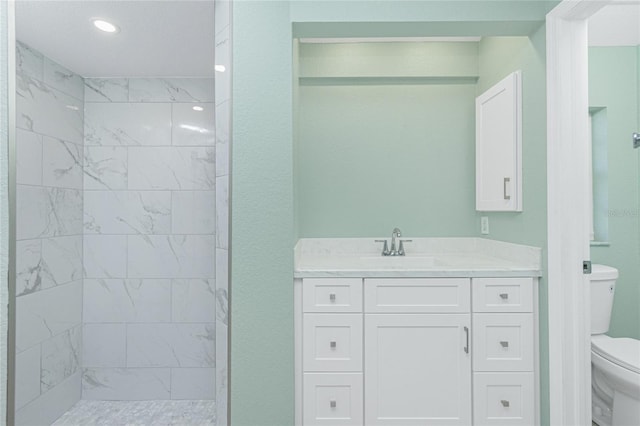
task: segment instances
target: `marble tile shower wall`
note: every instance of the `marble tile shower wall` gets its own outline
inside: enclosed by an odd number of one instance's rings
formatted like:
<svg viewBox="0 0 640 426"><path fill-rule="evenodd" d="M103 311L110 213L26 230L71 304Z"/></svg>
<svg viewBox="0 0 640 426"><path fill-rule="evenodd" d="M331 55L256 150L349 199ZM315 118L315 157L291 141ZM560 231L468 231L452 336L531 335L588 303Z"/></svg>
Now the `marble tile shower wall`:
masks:
<svg viewBox="0 0 640 426"><path fill-rule="evenodd" d="M81 390L82 289L83 201L83 107L84 87L82 78L19 42L17 49L17 202L16 359L16 424L49 424L80 399Z"/></svg>
<svg viewBox="0 0 640 426"><path fill-rule="evenodd" d="M84 229L83 366L82 385L83 399L121 400L160 399L215 399L216 243L216 178L213 79L132 79L85 79L84 182Z"/></svg>
<svg viewBox="0 0 640 426"><path fill-rule="evenodd" d="M216 390L217 424L224 425L228 424L227 413L228 367L228 301L229 279L228 263L229 243L228 227L229 219L229 179L231 120L231 24L232 2L227 0L216 0L215 5L215 23L216 33L215 40L216 48L215 52L216 64L224 66L224 71L216 73L215 85L216 123L216 187L217 191L216 214L218 230L216 242L216 348Z"/></svg>

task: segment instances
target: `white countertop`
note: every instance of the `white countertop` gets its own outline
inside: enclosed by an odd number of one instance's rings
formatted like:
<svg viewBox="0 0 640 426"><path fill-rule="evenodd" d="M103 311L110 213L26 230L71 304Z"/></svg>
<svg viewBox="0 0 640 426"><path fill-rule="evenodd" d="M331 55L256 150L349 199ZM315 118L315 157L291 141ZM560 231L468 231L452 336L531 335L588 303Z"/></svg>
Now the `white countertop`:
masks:
<svg viewBox="0 0 640 426"><path fill-rule="evenodd" d="M294 278L331 277L499 277L541 276L541 248L527 246L480 238L412 238L412 243L405 243L406 257L381 257L382 243L374 243L375 238L333 238L329 239L301 239L295 246Z"/></svg>

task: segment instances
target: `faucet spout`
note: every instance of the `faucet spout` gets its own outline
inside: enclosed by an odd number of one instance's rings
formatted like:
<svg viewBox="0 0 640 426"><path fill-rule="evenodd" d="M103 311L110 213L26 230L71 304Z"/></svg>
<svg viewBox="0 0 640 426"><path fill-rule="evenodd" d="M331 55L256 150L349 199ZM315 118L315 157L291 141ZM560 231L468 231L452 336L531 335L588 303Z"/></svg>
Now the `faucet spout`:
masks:
<svg viewBox="0 0 640 426"><path fill-rule="evenodd" d="M396 248L396 239L401 237L401 230L397 227L393 229L392 233L392 237L390 253L391 256L395 256L399 254Z"/></svg>

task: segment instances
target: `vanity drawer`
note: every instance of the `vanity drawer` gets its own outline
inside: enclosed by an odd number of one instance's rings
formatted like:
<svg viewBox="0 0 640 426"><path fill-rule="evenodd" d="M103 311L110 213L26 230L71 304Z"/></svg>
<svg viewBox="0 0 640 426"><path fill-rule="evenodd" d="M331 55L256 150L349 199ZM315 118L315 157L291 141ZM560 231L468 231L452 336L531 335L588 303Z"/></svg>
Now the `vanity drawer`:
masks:
<svg viewBox="0 0 640 426"><path fill-rule="evenodd" d="M474 426L515 426L519 425L526 426L534 425L535 419L534 408L535 404L534 391L534 373L476 373L474 375L473 422Z"/></svg>
<svg viewBox="0 0 640 426"><path fill-rule="evenodd" d="M338 426L363 425L363 375L359 373L337 373L333 374L319 373L306 373L303 378L303 422L304 426L319 425L333 425Z"/></svg>
<svg viewBox="0 0 640 426"><path fill-rule="evenodd" d="M377 279L364 279L364 292L365 312L370 313L457 313L470 312L470 280L466 278L399 278Z"/></svg>
<svg viewBox="0 0 640 426"><path fill-rule="evenodd" d="M311 372L315 371L322 372L357 372L362 371L363 318L362 314L305 314L303 320L304 335L303 340L303 370Z"/></svg>
<svg viewBox="0 0 640 426"><path fill-rule="evenodd" d="M341 278L336 279L332 278L309 278L303 280L303 312L362 312L362 279L358 278Z"/></svg>
<svg viewBox="0 0 640 426"><path fill-rule="evenodd" d="M474 371L533 371L534 334L533 329L533 314L473 314L473 367Z"/></svg>
<svg viewBox="0 0 640 426"><path fill-rule="evenodd" d="M533 312L533 278L475 278L472 280L473 312Z"/></svg>

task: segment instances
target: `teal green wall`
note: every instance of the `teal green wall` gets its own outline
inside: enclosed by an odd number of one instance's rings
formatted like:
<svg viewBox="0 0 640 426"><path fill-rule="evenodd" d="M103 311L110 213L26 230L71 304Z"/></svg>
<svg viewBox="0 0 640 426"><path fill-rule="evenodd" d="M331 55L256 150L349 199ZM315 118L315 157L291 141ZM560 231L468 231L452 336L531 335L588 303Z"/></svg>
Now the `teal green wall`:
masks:
<svg viewBox="0 0 640 426"><path fill-rule="evenodd" d="M609 246L591 247L591 257L593 262L606 264L619 268L620 274L617 284L610 330L609 334L617 337L629 337L640 338L640 245L640 194L639 152L631 148L631 133L638 131L638 80L639 76L638 61L639 47L590 47L589 52L589 102L591 107L605 107L607 111L608 176L609 210L608 218L609 226Z"/></svg>
<svg viewBox="0 0 640 426"><path fill-rule="evenodd" d="M293 274L292 125L291 102L292 95L291 32L288 3L271 1L233 2L233 78L232 125L233 137L231 195L231 282L230 305L231 309L230 386L231 425L280 426L293 424Z"/></svg>
<svg viewBox="0 0 640 426"><path fill-rule="evenodd" d="M349 84L332 85L324 80L321 85L300 86L299 111L295 182L297 194L299 237L370 237L387 235L397 225L406 236L469 236L473 232L474 190L474 114L475 84L401 84L394 77L414 76L477 77L478 64L477 43L374 43L376 44L300 45L300 75L317 77L368 76L385 77L388 84L368 84L357 79Z"/></svg>
<svg viewBox="0 0 640 426"><path fill-rule="evenodd" d="M233 3L233 140L231 186L231 287L230 292L231 340L230 357L231 423L235 426L292 425L294 409L293 388L293 341L292 248L295 241L293 205L293 158L292 31L304 29L309 37L330 33L335 27L374 31L382 27L386 35L425 35L439 31L454 35L495 35L506 32L528 34L533 25L539 25L553 2L533 1L480 1L384 1L324 2L238 1ZM524 235L546 233L541 229L519 228L518 232ZM548 424L548 409L545 401L542 412L543 424ZM544 91L539 91L540 103L544 117ZM543 386L541 399L548 401L548 390ZM348 20L348 25L333 25ZM544 145L543 130L539 144Z"/></svg>

